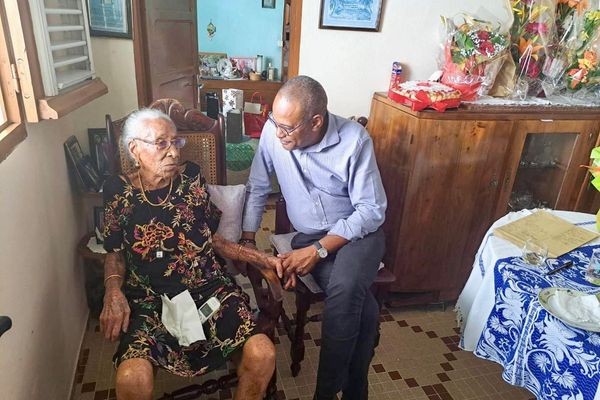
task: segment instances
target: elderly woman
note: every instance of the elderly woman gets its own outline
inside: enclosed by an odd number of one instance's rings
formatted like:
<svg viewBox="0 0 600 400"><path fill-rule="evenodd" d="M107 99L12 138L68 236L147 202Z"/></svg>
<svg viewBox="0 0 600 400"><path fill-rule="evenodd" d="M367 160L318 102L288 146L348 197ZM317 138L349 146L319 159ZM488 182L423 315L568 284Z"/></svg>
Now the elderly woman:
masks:
<svg viewBox="0 0 600 400"><path fill-rule="evenodd" d="M227 241L215 233L221 213L211 201L198 165L189 162L181 164L179 151L185 144L185 139L177 136L176 127L167 115L157 110L145 109L134 113L127 119L121 139L137 168L132 174L110 177L104 185L105 222L104 247L108 253L105 262L105 289L104 305L100 318L101 329L107 339L121 338L114 360L117 366L116 387L118 399L151 399L153 388L154 367L161 367L177 375L188 377L201 375L220 366L234 353L242 353L238 369L239 382L235 399L258 399L263 397L275 367L275 347L266 335L255 332L255 324L247 296L224 269L216 255L276 268L280 266L278 258ZM219 309L203 326L207 338L182 347L161 322L161 295L174 296L187 289L198 307L214 295L222 303Z"/></svg>

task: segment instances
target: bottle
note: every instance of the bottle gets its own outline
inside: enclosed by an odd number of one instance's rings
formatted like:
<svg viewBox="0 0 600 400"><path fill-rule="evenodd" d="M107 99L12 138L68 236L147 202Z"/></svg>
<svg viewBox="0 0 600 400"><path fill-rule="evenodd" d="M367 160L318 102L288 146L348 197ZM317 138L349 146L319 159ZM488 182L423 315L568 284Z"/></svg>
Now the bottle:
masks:
<svg viewBox="0 0 600 400"><path fill-rule="evenodd" d="M258 74L261 74L262 72L263 56L261 55L257 55L256 64L256 71L254 71Z"/></svg>
<svg viewBox="0 0 600 400"><path fill-rule="evenodd" d="M268 69L267 78L269 81L273 81L274 79L274 74L275 72L271 62L268 65Z"/></svg>
<svg viewBox="0 0 600 400"><path fill-rule="evenodd" d="M400 63L398 62L393 62L389 90L397 89L398 87L402 82L402 67Z"/></svg>

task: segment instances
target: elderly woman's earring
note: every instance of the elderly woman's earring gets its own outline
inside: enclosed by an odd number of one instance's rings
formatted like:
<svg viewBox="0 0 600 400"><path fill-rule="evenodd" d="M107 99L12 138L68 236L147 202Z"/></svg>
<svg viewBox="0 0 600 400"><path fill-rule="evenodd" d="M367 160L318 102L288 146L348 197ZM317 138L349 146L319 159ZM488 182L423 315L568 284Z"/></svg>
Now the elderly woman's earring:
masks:
<svg viewBox="0 0 600 400"><path fill-rule="evenodd" d="M140 168L140 162L136 159L134 164L136 168Z"/></svg>

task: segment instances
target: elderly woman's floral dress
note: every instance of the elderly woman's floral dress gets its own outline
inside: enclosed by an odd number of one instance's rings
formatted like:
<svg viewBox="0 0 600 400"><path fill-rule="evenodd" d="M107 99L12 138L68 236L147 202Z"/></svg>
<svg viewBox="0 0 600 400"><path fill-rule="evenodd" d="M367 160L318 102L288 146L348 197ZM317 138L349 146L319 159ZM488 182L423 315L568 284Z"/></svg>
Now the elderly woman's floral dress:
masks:
<svg viewBox="0 0 600 400"><path fill-rule="evenodd" d="M158 207L145 201L140 190L121 177L110 177L104 185L104 247L108 253L124 249L126 272L123 290L130 304L131 314L128 331L122 335L115 357L116 364L131 358L142 358L177 375L184 376L201 375L222 365L233 351L240 348L251 335L256 327L247 296L228 274L215 255L210 238L216 230L221 213L209 199L204 179L197 164L187 163L182 174L174 178L171 194L166 202ZM198 307L213 295L221 301L221 309L203 325L207 340L196 342L187 347L180 346L176 338L170 335L161 322L161 294L172 297L188 289ZM148 200L159 205L169 194L169 186L164 188L145 192Z"/></svg>

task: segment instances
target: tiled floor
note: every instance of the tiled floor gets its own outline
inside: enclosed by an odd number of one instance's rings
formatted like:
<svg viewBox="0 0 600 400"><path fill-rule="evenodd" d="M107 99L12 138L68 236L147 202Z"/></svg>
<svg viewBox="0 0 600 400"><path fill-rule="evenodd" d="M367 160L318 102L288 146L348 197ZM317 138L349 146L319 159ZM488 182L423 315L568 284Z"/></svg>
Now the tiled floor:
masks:
<svg viewBox="0 0 600 400"><path fill-rule="evenodd" d="M384 309L381 316L381 339L374 358L369 378L370 384L369 399L418 399L431 400L504 399L516 400L533 398L532 394L525 389L514 387L504 382L501 377L501 369L497 364L477 358L470 353L459 350L457 344L459 338L452 306L443 311L439 305L397 309ZM116 345L104 340L100 334L97 320L91 318L82 346L71 400L97 400L114 399L114 372L111 360ZM320 331L319 323L308 323L305 337L306 352L301 371L297 377L292 377L289 369L290 361L289 355L290 341L281 329L277 336L277 363L278 399L311 399L314 388L319 349ZM159 370L155 384L155 397L192 383L201 383L208 379L222 375L222 371L201 378L189 379L176 377ZM268 206L263 223L263 229L258 236L259 248L270 251L266 238L274 224L273 206ZM283 306L289 314L294 311L293 293L286 293ZM233 393L229 391L221 391L202 399L229 399ZM249 288L248 280L240 279L243 288ZM317 304L311 309L311 313L320 311Z"/></svg>

